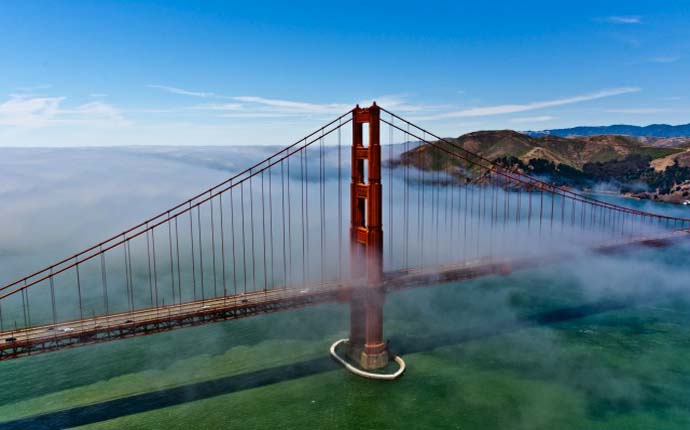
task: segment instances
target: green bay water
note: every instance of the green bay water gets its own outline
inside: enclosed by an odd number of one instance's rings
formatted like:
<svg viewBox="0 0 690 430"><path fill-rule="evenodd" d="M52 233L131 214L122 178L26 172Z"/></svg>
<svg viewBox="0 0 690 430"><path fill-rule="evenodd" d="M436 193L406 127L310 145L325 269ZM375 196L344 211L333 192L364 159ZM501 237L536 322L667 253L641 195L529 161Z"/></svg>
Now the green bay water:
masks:
<svg viewBox="0 0 690 430"><path fill-rule="evenodd" d="M384 328L394 350L404 356L409 368L402 378L393 382L370 381L350 375L326 356L330 343L347 335L348 311L345 305L332 304L64 351L0 363L0 428L63 428L107 429L329 428L596 429L686 429L690 424L690 363L690 302L683 287L688 248L677 248L661 251L647 251L626 257L599 257L465 283L414 289L388 296Z"/></svg>

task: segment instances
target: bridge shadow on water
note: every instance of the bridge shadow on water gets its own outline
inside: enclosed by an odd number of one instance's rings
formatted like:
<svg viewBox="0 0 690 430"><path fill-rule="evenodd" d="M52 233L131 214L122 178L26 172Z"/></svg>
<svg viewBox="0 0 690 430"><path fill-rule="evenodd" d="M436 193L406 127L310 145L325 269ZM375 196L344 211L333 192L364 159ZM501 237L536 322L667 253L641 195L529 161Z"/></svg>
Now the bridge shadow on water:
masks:
<svg viewBox="0 0 690 430"><path fill-rule="evenodd" d="M142 371L164 371L177 362L203 356L216 357L235 347L254 347L262 342L286 339L311 341L325 338L331 333L341 330L347 315L345 307L331 304L296 310L291 312L257 316L253 318L236 320L158 334L154 343L146 336L129 338L121 341L98 344L85 348L68 349L54 353L31 357L28 362L23 359L0 362L0 406L75 388ZM317 326L306 324L316 317L321 323ZM320 318L321 313L329 314L330 318Z"/></svg>
<svg viewBox="0 0 690 430"><path fill-rule="evenodd" d="M0 423L0 430L19 429L48 429L76 427L158 409L182 404L301 378L336 370L341 368L327 356L310 360L186 385L102 402ZM546 326L634 306L642 302L641 297L633 301L604 300L587 304L556 309L531 315L520 319L501 322L488 326L476 327L445 333L419 337L400 336L391 338L397 353L406 354L429 351L448 345L458 344L536 326Z"/></svg>
<svg viewBox="0 0 690 430"><path fill-rule="evenodd" d="M554 310L546 311L523 317L517 320L512 319L498 322L489 325L442 333L437 333L430 336L424 336L414 337L408 336L392 337L391 342L394 346L395 352L402 355L429 351L443 346L459 344L488 337L495 336L531 327L546 326L617 310L628 308L641 303L641 299L637 298L633 301L613 300L609 299L581 305L559 308Z"/></svg>

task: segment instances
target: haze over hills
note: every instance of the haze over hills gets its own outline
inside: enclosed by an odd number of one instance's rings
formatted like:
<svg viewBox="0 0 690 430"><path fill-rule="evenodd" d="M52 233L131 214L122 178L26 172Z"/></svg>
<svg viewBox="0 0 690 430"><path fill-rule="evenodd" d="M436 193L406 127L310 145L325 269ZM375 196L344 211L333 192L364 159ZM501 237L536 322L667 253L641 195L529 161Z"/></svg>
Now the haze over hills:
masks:
<svg viewBox="0 0 690 430"><path fill-rule="evenodd" d="M623 135L639 137L667 138L690 137L690 123L678 125L658 124L654 124L646 126L638 126L621 124L605 126L581 126L570 128L544 130L540 131L527 131L524 133L535 137L547 135L552 135L564 137L571 136L615 135Z"/></svg>

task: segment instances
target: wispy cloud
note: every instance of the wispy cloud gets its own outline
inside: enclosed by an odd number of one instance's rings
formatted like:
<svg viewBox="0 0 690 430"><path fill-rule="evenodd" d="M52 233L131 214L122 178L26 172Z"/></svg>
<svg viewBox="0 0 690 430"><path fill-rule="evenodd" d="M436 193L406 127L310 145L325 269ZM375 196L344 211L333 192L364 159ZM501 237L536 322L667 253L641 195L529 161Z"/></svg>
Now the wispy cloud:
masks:
<svg viewBox="0 0 690 430"><path fill-rule="evenodd" d="M114 117L120 114L120 110L109 104L99 101L88 102L71 109L62 109L58 111L59 114L64 115L82 115L110 117Z"/></svg>
<svg viewBox="0 0 690 430"><path fill-rule="evenodd" d="M345 112L353 106L345 104L330 103L326 104L319 104L297 101L267 98L256 96L240 96L232 99L245 103L267 107L273 110L280 111L286 113L340 113Z"/></svg>
<svg viewBox="0 0 690 430"><path fill-rule="evenodd" d="M612 109L608 109L604 112L611 113L634 114L644 114L667 113L677 113L688 112L687 109L658 108L659 107L646 107L642 108L630 108Z"/></svg>
<svg viewBox="0 0 690 430"><path fill-rule="evenodd" d="M640 24L642 21L640 16L627 15L627 16L620 15L616 16L610 16L600 19L606 22L616 24Z"/></svg>
<svg viewBox="0 0 690 430"><path fill-rule="evenodd" d="M0 125L37 127L45 125L56 116L59 110L60 103L63 101L64 97L25 97L17 95L12 95L10 99L0 104Z"/></svg>
<svg viewBox="0 0 690 430"><path fill-rule="evenodd" d="M542 122L549 121L555 119L555 117L551 116L535 116L533 117L526 117L512 118L510 121L514 123L525 123Z"/></svg>
<svg viewBox="0 0 690 430"><path fill-rule="evenodd" d="M237 111L243 108L244 105L240 103L210 103L206 104L202 104L194 106L188 109L195 110L221 111Z"/></svg>
<svg viewBox="0 0 690 430"><path fill-rule="evenodd" d="M270 118L324 115L336 115L345 113L353 107L357 102L341 102L317 103L298 100L291 100L258 96L236 96L230 97L235 103L208 104L198 105L192 108L198 110L218 111L223 112L222 117L228 117L247 118L251 117L262 118ZM435 111L441 108L440 106L433 106L410 103L405 96L393 95L385 95L375 99L379 105L398 112L404 112ZM366 106L372 103L372 100L363 100L358 102L361 106Z"/></svg>
<svg viewBox="0 0 690 430"><path fill-rule="evenodd" d="M17 87L16 90L22 93L33 93L42 90L48 89L52 87L52 85L48 84L38 84L40 85L29 86Z"/></svg>
<svg viewBox="0 0 690 430"><path fill-rule="evenodd" d="M73 124L97 126L122 126L128 124L120 110L109 104L99 101L90 102L70 108L62 108L65 97L36 97L13 95L10 99L0 104L0 125L6 126L34 128L65 124Z"/></svg>
<svg viewBox="0 0 690 430"><path fill-rule="evenodd" d="M296 116L294 114L262 112L230 112L226 113L223 113L217 116L223 118L232 118L255 119L265 119L288 118L293 118Z"/></svg>
<svg viewBox="0 0 690 430"><path fill-rule="evenodd" d="M220 99L230 100L235 103L209 103L164 110L167 113L180 113L205 110L219 112L221 117L243 117L272 118L292 116L306 116L342 114L352 108L357 102L353 100L345 102L338 102L318 103L300 100L285 99L253 95L229 96L210 91L196 91L173 86L154 84L148 84L147 87L175 94L199 98ZM407 95L384 95L375 99L379 105L401 112L436 111L444 107L409 103ZM372 100L359 101L360 105L370 105Z"/></svg>
<svg viewBox="0 0 690 430"><path fill-rule="evenodd" d="M679 56L656 56L647 59L647 62L654 63L673 63L678 61L682 58Z"/></svg>
<svg viewBox="0 0 690 430"><path fill-rule="evenodd" d="M371 104L374 100L379 105L387 109L393 110L397 112L406 113L411 113L425 111L437 111L451 108L446 105L435 105L416 103L410 102L407 95L386 95L370 100L361 101L360 105L365 106Z"/></svg>
<svg viewBox="0 0 690 430"><path fill-rule="evenodd" d="M196 97L205 98L224 97L212 92L208 92L194 91L171 86L162 85L154 84L148 84L147 87L160 90L174 94L181 95Z"/></svg>
<svg viewBox="0 0 690 430"><path fill-rule="evenodd" d="M640 88L634 87L620 87L622 88L605 89L597 92L558 99L543 101L533 102L525 104L509 104L492 106L478 107L461 110L442 113L425 117L420 119L440 119L470 117L480 117L523 112L578 103L640 91Z"/></svg>

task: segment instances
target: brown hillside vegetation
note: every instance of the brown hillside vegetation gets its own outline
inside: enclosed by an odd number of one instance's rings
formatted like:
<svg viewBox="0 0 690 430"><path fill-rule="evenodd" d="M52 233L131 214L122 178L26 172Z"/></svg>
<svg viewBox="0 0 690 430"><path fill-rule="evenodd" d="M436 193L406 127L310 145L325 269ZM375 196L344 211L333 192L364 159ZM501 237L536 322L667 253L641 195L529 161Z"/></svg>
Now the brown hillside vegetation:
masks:
<svg viewBox="0 0 690 430"><path fill-rule="evenodd" d="M550 135L536 138L511 130L501 130L497 131L479 131L463 135L457 138L449 138L448 140L471 152L476 153L490 160L501 157L514 156L525 162L538 158L548 160L557 164L562 163L580 169L587 163L622 159L629 155L635 154L648 155L654 160L683 152L683 149L656 147L627 136L607 135L566 138ZM429 145L423 145L401 155L397 163L408 164L426 170L435 170L453 166L465 166L457 160L449 160L445 153Z"/></svg>
<svg viewBox="0 0 690 430"><path fill-rule="evenodd" d="M662 171L676 162L681 166L690 167L690 150L684 150L686 151L671 154L667 156L656 159L651 162L651 166L658 171Z"/></svg>

